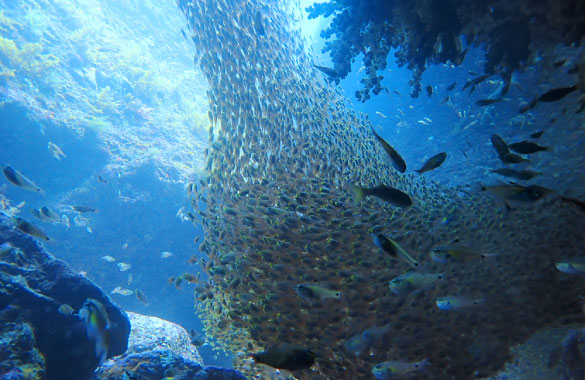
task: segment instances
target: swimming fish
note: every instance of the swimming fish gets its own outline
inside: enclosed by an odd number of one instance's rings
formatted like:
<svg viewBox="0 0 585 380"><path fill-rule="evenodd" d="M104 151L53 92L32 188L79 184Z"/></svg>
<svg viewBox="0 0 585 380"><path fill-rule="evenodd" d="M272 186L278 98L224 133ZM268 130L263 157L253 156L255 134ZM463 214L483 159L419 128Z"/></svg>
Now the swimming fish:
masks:
<svg viewBox="0 0 585 380"><path fill-rule="evenodd" d="M199 347L205 344L206 342L205 337L202 337L198 332L193 329L192 328L189 332L190 337L190 341L194 346Z"/></svg>
<svg viewBox="0 0 585 380"><path fill-rule="evenodd" d="M380 185L370 188L361 187L354 184L349 184L350 188L355 193L355 204L359 203L365 196L374 196L383 200L397 207L408 207L412 205L412 200L407 194L390 186Z"/></svg>
<svg viewBox="0 0 585 380"><path fill-rule="evenodd" d="M316 284L300 284L296 286L296 291L298 295L306 299L311 300L337 299L341 299L341 292L336 290L332 290L321 286Z"/></svg>
<svg viewBox="0 0 585 380"><path fill-rule="evenodd" d="M148 305L148 301L146 296L145 295L141 290L137 289L136 289L134 293L135 293L137 299L145 305Z"/></svg>
<svg viewBox="0 0 585 380"><path fill-rule="evenodd" d="M113 289L111 293L114 294L119 294L124 296L128 296L133 294L134 293L132 290L126 289L121 288L123 287L118 286L114 289Z"/></svg>
<svg viewBox="0 0 585 380"><path fill-rule="evenodd" d="M390 238L378 233L372 233L371 235L374 242L376 246L386 253L395 258L400 258L411 266L416 267L420 264L411 256L396 242Z"/></svg>
<svg viewBox="0 0 585 380"><path fill-rule="evenodd" d="M31 212L31 214L40 220L44 222L52 222L51 219L50 219L43 214L40 209L32 209Z"/></svg>
<svg viewBox="0 0 585 380"><path fill-rule="evenodd" d="M538 101L538 97L536 95L531 101L522 107L519 111L521 114L526 112L532 109L537 105Z"/></svg>
<svg viewBox="0 0 585 380"><path fill-rule="evenodd" d="M257 35L264 36L265 34L265 30L263 24L263 20L261 12L257 12L256 15L255 19L254 28L256 32Z"/></svg>
<svg viewBox="0 0 585 380"><path fill-rule="evenodd" d="M423 370L426 366L429 360L425 359L420 361L415 362L395 361L387 361L379 363L373 366L371 371L374 376L378 380L382 380L399 379L411 373L416 371Z"/></svg>
<svg viewBox="0 0 585 380"><path fill-rule="evenodd" d="M61 158L66 158L66 156L62 149L59 146L52 142L48 142L48 148L51 153L57 160L61 160Z"/></svg>
<svg viewBox="0 0 585 380"><path fill-rule="evenodd" d="M585 275L585 257L573 257L575 258L566 259L555 262L555 267L560 271L567 274L580 275Z"/></svg>
<svg viewBox="0 0 585 380"><path fill-rule="evenodd" d="M3 172L8 181L15 185L20 187L26 190L41 193L44 191L39 187L31 180L23 174L10 166L6 165L3 168Z"/></svg>
<svg viewBox="0 0 585 380"><path fill-rule="evenodd" d="M484 299L473 299L463 296L446 296L437 298L435 302L438 308L445 311L456 311L461 309L478 305L482 304L484 301Z"/></svg>
<svg viewBox="0 0 585 380"><path fill-rule="evenodd" d="M453 83L449 85L446 89L448 91L450 91L454 89L457 83L458 82L453 82Z"/></svg>
<svg viewBox="0 0 585 380"><path fill-rule="evenodd" d="M74 205L76 206L71 206L72 210L78 212L83 213L94 212L97 210L93 208L88 206L80 205Z"/></svg>
<svg viewBox="0 0 585 380"><path fill-rule="evenodd" d="M508 153L503 157L501 157L501 161L504 163L513 164L522 163L526 163L530 161L516 154L512 153Z"/></svg>
<svg viewBox="0 0 585 380"><path fill-rule="evenodd" d="M585 212L585 202L575 198L562 196L558 199L560 200L564 203L569 205L578 210L581 212Z"/></svg>
<svg viewBox="0 0 585 380"><path fill-rule="evenodd" d="M161 258L167 258L172 256L173 254L172 252L166 251L162 251L160 255L161 255Z"/></svg>
<svg viewBox="0 0 585 380"><path fill-rule="evenodd" d="M520 180L529 180L533 178L542 174L542 173L530 170L521 170L519 171L514 169L508 168L501 168L499 169L493 169L489 171L493 172L502 175L502 176L514 178Z"/></svg>
<svg viewBox="0 0 585 380"><path fill-rule="evenodd" d="M102 303L92 298L88 298L78 313L79 317L85 322L87 335L89 339L95 341L95 350L99 366L107 359L108 353L108 348L110 340L109 332L110 326L110 321L107 313Z"/></svg>
<svg viewBox="0 0 585 380"><path fill-rule="evenodd" d="M543 151L547 151L550 149L549 148L527 141L520 141L522 142L513 143L508 145L509 148L514 151L521 154L529 154L538 152Z"/></svg>
<svg viewBox="0 0 585 380"><path fill-rule="evenodd" d="M383 148L391 159L393 165L396 170L402 173L406 172L406 163L396 150L391 146L382 138L378 134L372 127L372 131L376 139L379 141Z"/></svg>
<svg viewBox="0 0 585 380"><path fill-rule="evenodd" d="M51 239L40 229L31 223L26 221L16 216L13 220L16 228L22 232L31 236L48 241Z"/></svg>
<svg viewBox="0 0 585 380"><path fill-rule="evenodd" d="M483 186L481 190L486 190L506 200L511 200L523 202L534 202L544 197L553 191L552 190L536 185L524 186L514 183L509 183L511 184L492 186Z"/></svg>
<svg viewBox="0 0 585 380"><path fill-rule="evenodd" d="M126 263L121 262L117 264L118 267L121 272L126 271L130 269L131 269L131 265Z"/></svg>
<svg viewBox="0 0 585 380"><path fill-rule="evenodd" d="M569 94L577 90L579 86L574 85L569 87L559 88L552 89L548 91L541 95L537 98L538 102L552 102L560 100Z"/></svg>
<svg viewBox="0 0 585 380"><path fill-rule="evenodd" d="M426 273L416 272L408 272L396 277L389 282L389 288L394 294L401 295L405 295L414 291L427 289L432 286L435 281L443 279L443 274Z"/></svg>
<svg viewBox="0 0 585 380"><path fill-rule="evenodd" d="M498 102L502 100L501 98L497 99L482 99L475 102L476 105L482 107L491 105Z"/></svg>
<svg viewBox="0 0 585 380"><path fill-rule="evenodd" d="M467 247L461 246L440 246L432 249L430 253L431 259L436 262L444 264L454 262L467 262L489 257L497 255L495 254L488 254L482 253Z"/></svg>
<svg viewBox="0 0 585 380"><path fill-rule="evenodd" d="M510 153L508 147L506 143L499 135L495 134L494 133L491 137L491 141L492 145L496 151L500 159L503 159L506 155Z"/></svg>
<svg viewBox="0 0 585 380"><path fill-rule="evenodd" d="M426 88L427 95L430 97L431 95L432 97L433 91L433 87L429 85Z"/></svg>
<svg viewBox="0 0 585 380"><path fill-rule="evenodd" d="M473 86L472 88L476 87L475 86L491 76L491 74L484 74L486 75L478 76L475 78L466 82L461 91L463 91L467 88L471 86ZM471 93L473 91L470 91L470 95Z"/></svg>
<svg viewBox="0 0 585 380"><path fill-rule="evenodd" d="M117 260L113 257L108 255L104 256L102 256L101 259L107 262L114 262Z"/></svg>
<svg viewBox="0 0 585 380"><path fill-rule="evenodd" d="M539 138L543 135L544 131L537 131L539 132L535 132L531 134L530 133L530 138L534 138L535 139Z"/></svg>
<svg viewBox="0 0 585 380"><path fill-rule="evenodd" d="M422 174L428 171L434 170L435 169L442 165L442 164L445 160L447 158L447 154L444 152L442 152L432 157L426 161L421 169L415 170L417 173Z"/></svg>
<svg viewBox="0 0 585 380"><path fill-rule="evenodd" d="M317 355L308 349L289 343L280 343L265 351L251 355L255 362L268 365L274 368L294 371L311 367L314 363Z"/></svg>
<svg viewBox="0 0 585 380"><path fill-rule="evenodd" d="M334 69L327 67L316 65L313 66L325 74L331 79L333 79L337 77L338 75L336 71Z"/></svg>
<svg viewBox="0 0 585 380"><path fill-rule="evenodd" d="M66 316L73 315L75 311L70 305L66 304L63 304L59 306L58 311L61 314Z"/></svg>
<svg viewBox="0 0 585 380"><path fill-rule="evenodd" d="M369 351L377 342L383 338L385 334L392 330L389 324L382 327L376 327L376 326L368 328L362 332L352 336L344 343L344 348L349 352L359 357L363 353Z"/></svg>
<svg viewBox="0 0 585 380"><path fill-rule="evenodd" d="M63 221L62 220L61 216L44 205L41 209L40 207L40 213L47 218L52 222L56 223L60 223Z"/></svg>

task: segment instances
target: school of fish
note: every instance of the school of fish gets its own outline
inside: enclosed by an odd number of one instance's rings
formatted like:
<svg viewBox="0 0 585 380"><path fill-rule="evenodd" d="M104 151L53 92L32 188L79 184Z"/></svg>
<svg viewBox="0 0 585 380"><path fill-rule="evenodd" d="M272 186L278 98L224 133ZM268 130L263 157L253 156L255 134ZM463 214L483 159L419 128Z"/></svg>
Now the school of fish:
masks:
<svg viewBox="0 0 585 380"><path fill-rule="evenodd" d="M315 66L303 47L299 32L290 21L289 2L222 0L177 0L188 21L187 33L197 49L196 58L209 83L209 143L205 176L188 186L193 210L182 210L181 216L203 227L205 235L198 249L207 256L197 261L206 275L196 289L198 315L203 319L206 333L215 337L220 347L235 353L235 367L256 379L273 379L273 367L293 370L297 379L381 379L416 371L418 379L473 379L495 373L511 356L509 348L542 327L569 320L583 321L581 287L563 287L568 272L578 271L564 260L582 254L584 216L573 208L548 200L547 195L527 186L501 190L514 200L528 204L509 213L484 193L462 193L433 183L423 176L406 171L406 164L393 147L374 133L371 124L352 109L349 102L331 86L328 69ZM441 152L426 162L417 172L437 169L449 153ZM500 146L502 157L515 160L509 150L541 149L530 145ZM382 339L369 338L368 329L381 329ZM520 177L537 176L533 173L511 173ZM469 349L478 345L485 348L480 352Z"/></svg>

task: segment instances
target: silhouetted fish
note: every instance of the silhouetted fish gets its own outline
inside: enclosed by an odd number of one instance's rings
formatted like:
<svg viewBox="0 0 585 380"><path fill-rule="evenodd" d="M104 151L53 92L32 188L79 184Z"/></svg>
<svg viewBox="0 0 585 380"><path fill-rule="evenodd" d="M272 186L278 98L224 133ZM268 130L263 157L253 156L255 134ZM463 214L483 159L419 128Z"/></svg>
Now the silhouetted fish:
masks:
<svg viewBox="0 0 585 380"><path fill-rule="evenodd" d="M502 100L503 99L482 99L477 101L476 100L476 105L481 107L486 106L488 106L498 102Z"/></svg>
<svg viewBox="0 0 585 380"><path fill-rule="evenodd" d="M577 90L578 89L577 84L569 87L559 88L552 89L541 95L537 99L537 101L542 102L552 102L560 100L569 94Z"/></svg>
<svg viewBox="0 0 585 380"><path fill-rule="evenodd" d="M508 145L509 148L514 151L521 154L530 154L542 151L547 151L548 149L549 148L527 141L523 141L519 142Z"/></svg>
<svg viewBox="0 0 585 380"><path fill-rule="evenodd" d="M336 71L334 69L327 67L316 65L313 66L331 78L336 78L338 75Z"/></svg>
<svg viewBox="0 0 585 380"><path fill-rule="evenodd" d="M502 176L514 178L520 180L529 180L537 176L542 174L542 173L529 170L523 170L519 171L514 169L508 168L502 168L498 169L494 169L490 171L502 175Z"/></svg>
<svg viewBox="0 0 585 380"><path fill-rule="evenodd" d="M491 141L492 145L497 152L500 159L504 160L503 159L508 153L509 155L509 150L507 145L503 139L498 135L494 133L491 137Z"/></svg>
<svg viewBox="0 0 585 380"><path fill-rule="evenodd" d="M314 363L317 355L308 349L288 343L280 343L263 352L253 354L252 357L256 362L268 365L274 368L294 371L311 367Z"/></svg>
<svg viewBox="0 0 585 380"><path fill-rule="evenodd" d="M375 187L369 188L361 187L350 183L350 187L355 194L355 202L358 203L362 200L364 196L374 196L379 198L383 200L396 206L403 207L408 207L412 205L412 201L410 197L405 193L397 189L387 186L383 185L379 185Z"/></svg>
<svg viewBox="0 0 585 380"><path fill-rule="evenodd" d="M540 131L530 134L530 138L534 138L535 139L539 138L543 135L544 131Z"/></svg>
<svg viewBox="0 0 585 380"><path fill-rule="evenodd" d="M406 163L396 150L377 134L377 133L372 127L372 131L375 137L380 143L392 161L393 167L400 172L403 173L406 171Z"/></svg>
<svg viewBox="0 0 585 380"><path fill-rule="evenodd" d="M435 169L442 165L442 164L445 160L447 158L447 154L444 152L442 152L432 157L428 160L425 163L421 169L415 170L417 173L422 174L428 171L434 170Z"/></svg>

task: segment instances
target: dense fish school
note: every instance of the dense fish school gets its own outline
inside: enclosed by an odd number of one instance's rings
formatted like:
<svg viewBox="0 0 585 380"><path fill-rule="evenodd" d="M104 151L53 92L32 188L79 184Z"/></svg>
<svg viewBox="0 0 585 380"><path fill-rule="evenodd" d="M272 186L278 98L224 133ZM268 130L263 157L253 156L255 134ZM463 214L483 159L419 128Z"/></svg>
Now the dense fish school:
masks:
<svg viewBox="0 0 585 380"><path fill-rule="evenodd" d="M300 32L291 26L288 3L269 0L178 0L191 28L187 33L195 43L199 63L210 84L209 97L210 142L205 177L194 186L192 215L204 226L205 238L199 247L208 257L198 262L209 276L196 290L198 314L204 319L206 332L215 336L222 347L236 353L235 366L257 380L273 378L273 368L252 361L252 356L286 342L316 355L313 366L293 372L298 379L371 379L393 368L413 370L416 363L424 363L424 369L415 373L418 379L473 379L495 373L510 357L509 348L542 327L584 320L580 286L568 286L566 275L555 268L555 262L582 253L585 220L580 212L545 198L506 213L484 191L472 195L439 186L421 176L396 172L379 142L372 137L372 124L360 117L314 66L301 43ZM370 188L384 184L407 194L413 202L411 207L398 207L372 196L355 203L350 184ZM402 296L391 292L388 282L412 270L442 275L440 279ZM491 256L485 259L436 262L430 254L436 246L452 246L454 241ZM391 237L420 264L415 268L379 249L370 238L372 233ZM384 339L372 340L365 350L348 349L348 342L369 328L384 328ZM436 307L435 300L463 296L483 302L455 312ZM297 286L339 293L339 297L300 297Z"/></svg>

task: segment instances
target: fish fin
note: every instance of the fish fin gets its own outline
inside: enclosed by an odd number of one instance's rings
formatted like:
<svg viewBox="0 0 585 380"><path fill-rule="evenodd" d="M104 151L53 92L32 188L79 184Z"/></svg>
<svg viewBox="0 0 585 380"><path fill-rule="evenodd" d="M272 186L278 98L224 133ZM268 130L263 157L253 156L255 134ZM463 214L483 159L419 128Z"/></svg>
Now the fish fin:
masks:
<svg viewBox="0 0 585 380"><path fill-rule="evenodd" d="M413 171L417 172L417 173L422 175L424 172L423 173L422 169L416 169Z"/></svg>
<svg viewBox="0 0 585 380"><path fill-rule="evenodd" d="M360 203L363 200L364 196L364 189L354 184L349 183L351 184L349 184L351 190L354 194L354 205L356 205Z"/></svg>

